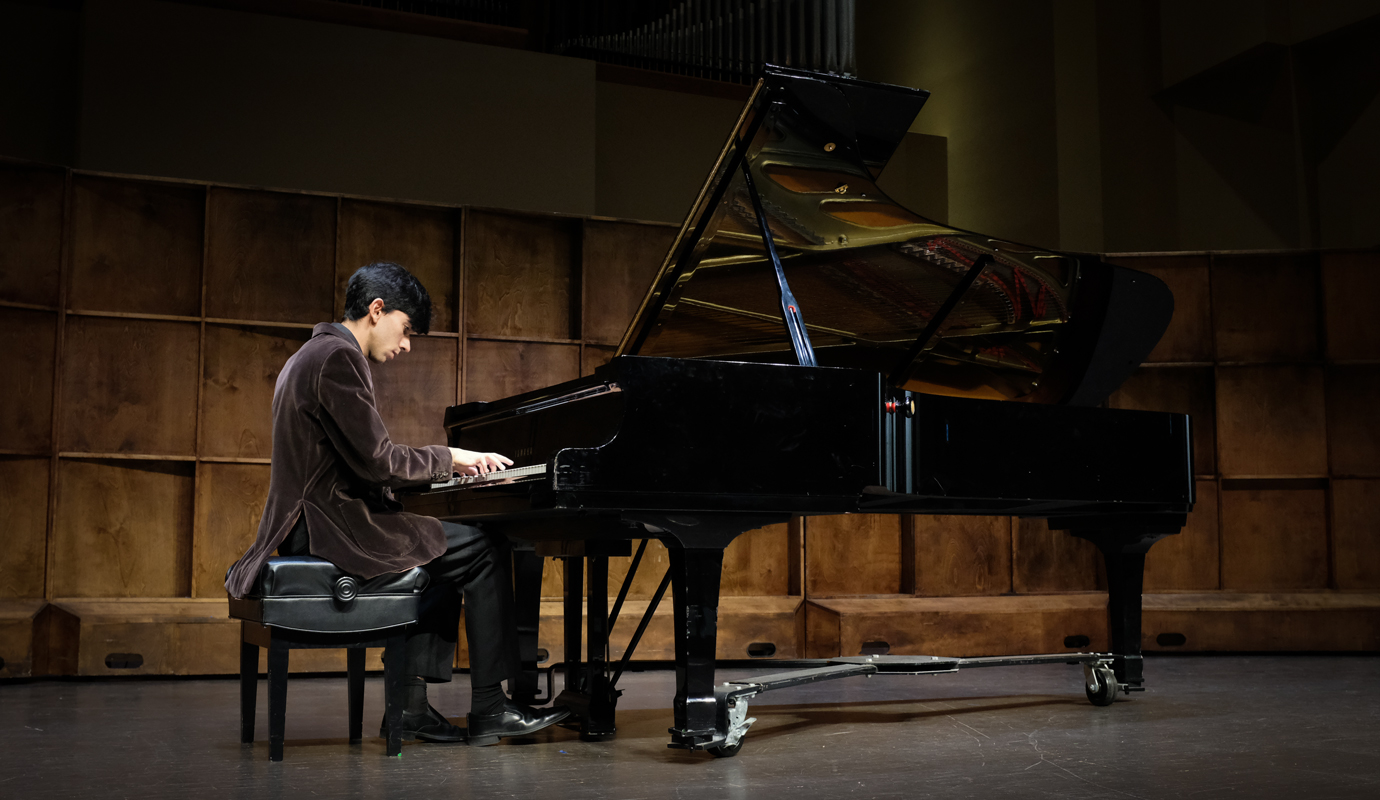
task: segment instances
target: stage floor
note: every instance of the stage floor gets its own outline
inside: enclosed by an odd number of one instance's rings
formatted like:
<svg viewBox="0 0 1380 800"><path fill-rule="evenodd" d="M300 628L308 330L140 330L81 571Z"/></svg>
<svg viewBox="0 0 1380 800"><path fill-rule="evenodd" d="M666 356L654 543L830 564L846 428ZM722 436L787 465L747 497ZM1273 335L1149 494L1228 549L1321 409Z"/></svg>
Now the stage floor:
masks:
<svg viewBox="0 0 1380 800"><path fill-rule="evenodd" d="M258 741L250 747L238 744L238 684L233 679L41 681L0 684L0 798L362 798L719 798L881 797L1006 798L1380 798L1380 656L1160 656L1147 659L1148 691L1101 709L1084 699L1081 668L1062 665L971 670L952 675L855 678L766 693L750 706L757 721L737 758L720 759L666 748L675 673L665 668L624 674L616 741L583 743L574 732L558 728L489 748L407 743L400 759L388 759L376 734L381 711L381 678L370 677L366 690L365 741L347 745L344 676L293 677L289 685L285 761L268 762L264 684L259 684ZM462 716L468 704L468 676L459 673L452 684L432 687L432 703L449 716ZM721 678L775 670L721 669Z"/></svg>

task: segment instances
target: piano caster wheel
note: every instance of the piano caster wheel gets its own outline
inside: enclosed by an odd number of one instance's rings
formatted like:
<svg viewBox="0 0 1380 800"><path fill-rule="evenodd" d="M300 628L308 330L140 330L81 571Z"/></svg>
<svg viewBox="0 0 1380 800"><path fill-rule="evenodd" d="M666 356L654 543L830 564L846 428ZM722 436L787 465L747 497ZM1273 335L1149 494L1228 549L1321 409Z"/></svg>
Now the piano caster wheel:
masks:
<svg viewBox="0 0 1380 800"><path fill-rule="evenodd" d="M744 740L740 739L737 743L730 745L718 746L707 748L707 751L713 756L717 758L727 758L736 756L743 746Z"/></svg>
<svg viewBox="0 0 1380 800"><path fill-rule="evenodd" d="M1094 666L1085 664L1085 692L1090 702L1096 706L1109 706L1115 701L1119 693L1120 688L1112 667L1102 665Z"/></svg>

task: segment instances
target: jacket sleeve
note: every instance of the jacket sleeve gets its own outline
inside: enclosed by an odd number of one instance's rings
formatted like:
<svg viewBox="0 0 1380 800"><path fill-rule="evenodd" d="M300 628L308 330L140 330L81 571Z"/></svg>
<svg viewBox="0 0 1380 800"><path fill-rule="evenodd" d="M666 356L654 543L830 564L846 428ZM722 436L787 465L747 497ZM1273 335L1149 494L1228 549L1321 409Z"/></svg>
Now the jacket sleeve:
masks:
<svg viewBox="0 0 1380 800"><path fill-rule="evenodd" d="M367 363L359 354L339 348L323 360L317 382L317 394L322 412L322 426L335 449L349 469L370 485L391 487L449 480L453 464L449 449L443 445L415 448L393 443L377 410Z"/></svg>

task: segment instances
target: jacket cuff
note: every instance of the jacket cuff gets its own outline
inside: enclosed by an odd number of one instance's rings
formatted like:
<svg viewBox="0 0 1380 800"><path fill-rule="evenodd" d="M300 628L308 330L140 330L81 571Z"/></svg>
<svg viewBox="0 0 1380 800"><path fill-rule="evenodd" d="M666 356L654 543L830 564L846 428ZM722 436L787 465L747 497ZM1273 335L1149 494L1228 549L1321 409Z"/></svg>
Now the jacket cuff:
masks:
<svg viewBox="0 0 1380 800"><path fill-rule="evenodd" d="M434 445L429 448L438 456L440 463L434 467L431 477L432 483L439 483L448 481L451 479L453 471L453 460L448 447L439 445Z"/></svg>

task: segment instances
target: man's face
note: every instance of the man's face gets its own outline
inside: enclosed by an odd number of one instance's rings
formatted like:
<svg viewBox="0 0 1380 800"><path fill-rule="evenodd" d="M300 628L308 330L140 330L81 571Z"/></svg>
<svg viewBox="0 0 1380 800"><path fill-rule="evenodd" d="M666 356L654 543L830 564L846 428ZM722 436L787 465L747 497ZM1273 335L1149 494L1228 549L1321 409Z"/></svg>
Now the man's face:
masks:
<svg viewBox="0 0 1380 800"><path fill-rule="evenodd" d="M404 311L393 310L381 314L372 333L368 356L373 362L384 363L403 352L410 352L410 337L413 333L410 318Z"/></svg>

